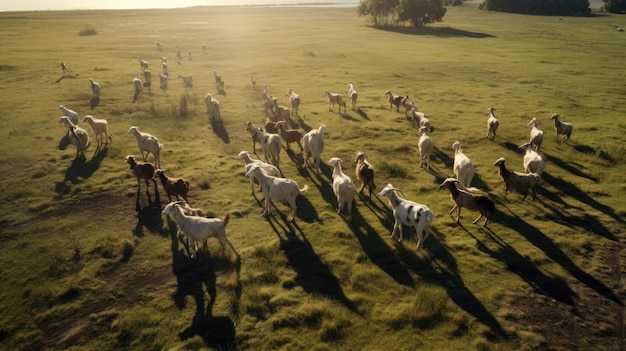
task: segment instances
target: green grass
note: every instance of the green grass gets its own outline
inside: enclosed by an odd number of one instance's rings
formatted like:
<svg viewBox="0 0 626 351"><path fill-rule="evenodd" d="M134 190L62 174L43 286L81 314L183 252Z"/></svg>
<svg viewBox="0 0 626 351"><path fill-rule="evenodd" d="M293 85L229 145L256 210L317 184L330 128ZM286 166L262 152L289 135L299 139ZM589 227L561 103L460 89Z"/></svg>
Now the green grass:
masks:
<svg viewBox="0 0 626 351"><path fill-rule="evenodd" d="M2 230L1 240L0 343L2 349L135 350L266 349L295 350L390 350L413 349L462 350L613 350L621 342L623 249L624 217L624 113L623 35L614 29L623 25L623 17L601 13L588 17L541 17L484 12L472 7L450 7L443 22L422 30L379 30L367 27L352 9L227 7L171 10L0 13L0 47L4 48L0 68L0 151ZM288 206L276 203L271 219L261 217L260 194L252 198L242 163L233 158L242 150L252 151L246 120L262 126L264 119L261 91L250 88L250 73L285 105L289 87L302 97L298 127L305 131L327 124L323 161L340 156L346 173L354 178L352 159L357 151L366 152L377 169L377 189L390 182L411 199L429 206L435 213L434 234L418 252L406 232L403 244L388 238L393 222L385 199L355 200L352 225L336 214L327 166L322 176L298 168L301 156L282 150L281 167L286 176L310 187L308 194L299 198L295 225L286 221ZM136 182L123 157L138 153L135 138L125 135L131 124L157 136L163 144L162 165L170 175L191 180L190 202L213 216L233 213L226 232L243 256L239 263L213 239L194 263L176 235L176 223L160 215L138 218L134 209ZM470 224L477 214L464 209L459 225L447 213L453 204L437 184L452 174L452 144L457 139L478 168L473 183L496 200L498 210L487 229ZM493 161L505 156L511 169L522 171L522 155L516 147L528 139L530 118L538 117L546 134L542 153L548 164L536 202L511 193L507 200ZM94 139L84 164L73 165L74 149L58 149L66 132L58 123L58 104L109 121L114 142L94 158ZM384 91L410 96L436 127L432 137L437 148L432 173L418 168L417 133L401 113L389 110ZM133 104L133 76L140 75L139 58L149 61L153 76L161 72L160 57L167 56L170 73L169 89L163 92L156 83ZM345 94L351 81L359 93L360 112L330 113L323 93L325 89ZM575 125L571 143L557 144L548 117L554 112ZM209 124L203 98L208 91L221 102L224 125L221 131ZM485 140L487 108L494 105L501 124L496 141ZM101 104L90 110L89 77L102 84ZM218 95L213 82L214 69L224 78L226 95ZM194 87L185 89L177 75L194 74ZM175 45L183 50L183 62L176 64ZM67 63L70 73L61 78L61 62Z"/></svg>

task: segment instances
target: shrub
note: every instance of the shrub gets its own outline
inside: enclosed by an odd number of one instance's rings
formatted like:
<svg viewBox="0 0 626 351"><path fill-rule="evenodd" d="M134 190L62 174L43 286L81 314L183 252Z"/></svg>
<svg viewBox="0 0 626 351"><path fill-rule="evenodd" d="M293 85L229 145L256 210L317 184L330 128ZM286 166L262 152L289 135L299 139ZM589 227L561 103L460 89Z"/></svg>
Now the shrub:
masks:
<svg viewBox="0 0 626 351"><path fill-rule="evenodd" d="M96 35L98 34L96 30L89 25L87 25L86 24L85 29L81 30L79 33L80 36L91 36Z"/></svg>
<svg viewBox="0 0 626 351"><path fill-rule="evenodd" d="M604 0L605 4L605 8L608 12L620 14L625 14L626 12L626 0Z"/></svg>

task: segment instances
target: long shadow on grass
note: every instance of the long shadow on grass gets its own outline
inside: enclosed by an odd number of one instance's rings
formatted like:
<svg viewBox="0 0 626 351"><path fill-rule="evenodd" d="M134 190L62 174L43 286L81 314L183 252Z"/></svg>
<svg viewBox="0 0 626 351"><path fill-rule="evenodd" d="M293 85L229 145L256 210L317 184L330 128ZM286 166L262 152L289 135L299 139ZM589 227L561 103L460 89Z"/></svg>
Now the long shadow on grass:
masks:
<svg viewBox="0 0 626 351"><path fill-rule="evenodd" d="M216 300L216 271L227 271L233 269L231 261L225 258L212 258L208 251L198 251L196 259L191 259L188 255L188 250L180 249L176 223L168 218L168 225L170 237L173 262L173 271L177 279L177 289L172 298L179 309L185 309L187 304L186 296L192 296L196 304L196 312L190 326L179 334L180 340L186 340L197 335L202 337L207 347L225 350L235 350L236 329L231 318L227 316L213 316L212 310ZM238 259L234 269L237 274L238 287L236 293L237 300L240 296L240 263ZM209 296L205 310L205 289Z"/></svg>
<svg viewBox="0 0 626 351"><path fill-rule="evenodd" d="M407 266L410 269L423 278L425 283L435 284L444 288L452 300L462 309L490 328L492 335L487 336L492 339L503 338L507 338L507 334L497 320L465 285L458 271L456 260L443 245L433 238L429 238L425 243L425 249L432 253L432 257L427 256L423 258L418 257L414 250L406 250L403 245L398 245L397 248L400 256ZM432 236L438 236L438 232L434 228Z"/></svg>
<svg viewBox="0 0 626 351"><path fill-rule="evenodd" d="M569 257L549 238L538 229L520 218L516 216L505 213L502 209L505 205L500 203L500 211L497 212L497 221L503 225L518 232L536 247L544 252L548 257L561 266L575 278L603 296L623 306L623 304L619 297L608 287L591 275L585 272L575 265Z"/></svg>
<svg viewBox="0 0 626 351"><path fill-rule="evenodd" d="M269 217L269 222L276 233L280 241L280 246L288 260L291 266L297 274L295 281L309 294L315 294L329 297L337 301L354 313L359 313L358 309L345 295L341 287L337 278L326 264L321 260L300 228L297 224L288 222L285 217L281 213L280 218L274 217Z"/></svg>
<svg viewBox="0 0 626 351"><path fill-rule="evenodd" d="M553 164L566 171L571 174L584 178L588 179L596 183L600 182L598 179L590 175L586 174L582 171L585 167L579 163L573 162L565 162L558 158L551 155L547 153L543 152L544 156L542 157L547 161L548 165Z"/></svg>
<svg viewBox="0 0 626 351"><path fill-rule="evenodd" d="M73 160L71 165L66 171L65 178L61 181L56 183L55 190L60 196L68 193L71 191L71 186L67 184L77 184L86 179L91 177L99 168L102 161L106 156L108 152L108 149L104 149L93 157L93 158L87 161L79 158Z"/></svg>
<svg viewBox="0 0 626 351"><path fill-rule="evenodd" d="M209 121L213 131L215 135L219 137L225 144L229 144L230 142L229 136L228 133L225 128L222 120L220 119L209 118Z"/></svg>
<svg viewBox="0 0 626 351"><path fill-rule="evenodd" d="M472 38L491 38L496 36L484 33L466 31L449 27L431 27L417 28L401 27L383 26L376 29L397 33L409 35L434 36L445 38L461 37Z"/></svg>

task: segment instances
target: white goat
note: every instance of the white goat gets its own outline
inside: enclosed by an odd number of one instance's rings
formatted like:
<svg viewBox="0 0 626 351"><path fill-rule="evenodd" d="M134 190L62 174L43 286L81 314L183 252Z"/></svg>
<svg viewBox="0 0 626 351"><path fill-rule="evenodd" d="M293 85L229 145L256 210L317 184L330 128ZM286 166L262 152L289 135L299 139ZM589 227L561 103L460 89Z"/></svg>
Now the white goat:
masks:
<svg viewBox="0 0 626 351"><path fill-rule="evenodd" d="M207 93L204 99L205 104L209 115L212 120L221 120L220 104L218 100L217 100L209 93Z"/></svg>
<svg viewBox="0 0 626 351"><path fill-rule="evenodd" d="M291 106L291 115L298 116L299 104L300 106L301 99L299 95L294 92L292 88L289 88L288 92L290 104Z"/></svg>
<svg viewBox="0 0 626 351"><path fill-rule="evenodd" d="M452 146L455 151L453 170L455 177L459 180L460 184L463 188L470 188L470 184L473 177L475 173L475 168L471 159L464 154L462 150L461 145L459 141L455 141Z"/></svg>
<svg viewBox="0 0 626 351"><path fill-rule="evenodd" d="M183 81L184 87L186 87L191 88L193 85L192 75L178 75L178 78L181 78Z"/></svg>
<svg viewBox="0 0 626 351"><path fill-rule="evenodd" d="M168 72L168 64L166 62L162 62L162 66L163 74L164 76L168 76L169 75Z"/></svg>
<svg viewBox="0 0 626 351"><path fill-rule="evenodd" d="M457 188L461 185L458 179L452 178L448 178L438 187L441 189L448 189L450 192L452 201L455 203L454 207L449 211L450 215L456 209L457 211L456 222L459 223L461 208L464 207L472 211L479 211L480 215L472 222L475 224L484 216L485 220L482 226L487 226L490 215L495 211L495 202L487 196L478 194L473 194L465 190Z"/></svg>
<svg viewBox="0 0 626 351"><path fill-rule="evenodd" d="M320 161L320 156L323 151L324 147L324 136L326 129L326 125L322 123L318 129L314 129L310 131L303 136L303 156L304 162L302 167L305 168L306 167L309 156L313 159L313 167L319 175L320 171L319 165Z"/></svg>
<svg viewBox="0 0 626 351"><path fill-rule="evenodd" d="M272 98L272 102L274 110L274 112L276 116L279 121L288 121L291 115L291 109L287 107L280 105L279 104L277 98Z"/></svg>
<svg viewBox="0 0 626 351"><path fill-rule="evenodd" d="M149 65L147 61L140 59L139 58L140 68L142 71L147 70L149 69Z"/></svg>
<svg viewBox="0 0 626 351"><path fill-rule="evenodd" d="M361 186L358 192L361 193L366 186L368 187L369 195L369 201L371 201L371 196L372 192L375 188L375 168L369 163L367 159L367 155L361 152L357 152L355 158L354 163L356 163L355 173L357 178L362 182Z"/></svg>
<svg viewBox="0 0 626 351"><path fill-rule="evenodd" d="M546 163L538 153L533 150L530 141L519 146L520 149L525 150L525 154L523 160L523 164L524 168L527 173L535 173L541 176L546 167Z"/></svg>
<svg viewBox="0 0 626 351"><path fill-rule="evenodd" d="M276 177L265 174L261 167L257 165L252 165L246 175L249 177L254 177L260 180L261 187L265 200L263 214L265 216L269 216L271 203L273 201L287 201L291 209L291 214L288 220L293 222L297 210L296 201L297 194L304 195L308 192L308 185L305 185L301 190L296 181L289 179Z"/></svg>
<svg viewBox="0 0 626 351"><path fill-rule="evenodd" d="M83 120L83 122L87 121L90 125L95 138L97 142L97 150L100 150L102 146L102 142L100 136L104 133L104 145L108 145L110 139L112 142L112 137L108 131L108 121L105 119L96 119L90 115L86 115Z"/></svg>
<svg viewBox="0 0 626 351"><path fill-rule="evenodd" d="M134 96L133 101L134 103L137 99L142 90L142 83L139 77L137 76L135 76L133 80L134 90Z"/></svg>
<svg viewBox="0 0 626 351"><path fill-rule="evenodd" d="M355 90L352 82L350 82L349 85L349 89L348 96L351 104L351 108L353 111L356 107L358 96L358 94L356 90Z"/></svg>
<svg viewBox="0 0 626 351"><path fill-rule="evenodd" d="M495 109L494 107L491 107L487 110L489 110L489 115L487 123L487 131L486 138L492 140L496 137L496 132L499 126L499 122L494 113Z"/></svg>
<svg viewBox="0 0 626 351"><path fill-rule="evenodd" d="M543 141L544 136L543 131L539 129L540 123L536 118L532 118L530 122L526 125L531 125L533 126L530 132L530 142L534 151L538 152L541 145Z"/></svg>
<svg viewBox="0 0 626 351"><path fill-rule="evenodd" d="M399 243L403 240L402 230L402 226L405 225L414 227L416 232L417 249L421 246L430 234L430 228L435 217L433 212L426 206L403 198L398 195L399 190L395 188L390 184L387 184L378 195L386 197L389 201L390 205L393 209L393 214L395 221L391 234L392 239L396 237Z"/></svg>
<svg viewBox="0 0 626 351"><path fill-rule="evenodd" d="M279 177L284 177L279 169L272 165L259 160L252 159L247 151L242 151L234 158L243 161L245 166L246 174L252 166L255 165L259 167L263 170L265 174L272 176ZM251 178L251 194L254 195L254 182L255 178ZM261 183L259 179L256 179L260 186Z"/></svg>
<svg viewBox="0 0 626 351"><path fill-rule="evenodd" d="M84 151L88 148L89 144L89 137L87 132L83 129L73 124L69 117L65 116L62 116L59 121L59 124L64 124L68 128L68 132L69 142L76 147L77 154L76 155L76 159L85 159Z"/></svg>
<svg viewBox="0 0 626 351"><path fill-rule="evenodd" d="M329 103L329 110L333 112L334 106L336 103L339 107L338 113L339 112L340 113L342 105L344 109L344 113L346 113L346 104L343 100L342 95L337 93L332 93L327 88L324 92L324 94L327 98Z"/></svg>
<svg viewBox="0 0 626 351"><path fill-rule="evenodd" d="M549 118L554 121L554 125L557 137L557 142L560 142L561 140L558 136L562 136L562 141L565 142L570 139L573 129L573 125L569 123L560 121L559 118L561 117L557 114L554 114Z"/></svg>
<svg viewBox="0 0 626 351"><path fill-rule="evenodd" d="M139 127L135 126L131 126L126 134L132 134L136 137L139 149L142 155L143 161L146 161L147 156L151 153L154 155L157 168L160 168L160 154L163 146L156 137L150 134L146 133L140 131Z"/></svg>
<svg viewBox="0 0 626 351"><path fill-rule="evenodd" d="M168 87L168 76L164 74L159 74L160 82L160 88L164 90L166 90Z"/></svg>
<svg viewBox="0 0 626 351"><path fill-rule="evenodd" d="M411 102L405 104L406 111L405 111L407 118L411 120L413 127L418 128L425 127L429 128L429 131L432 131L432 126L431 128L430 122L423 112L418 111L418 107L415 103Z"/></svg>
<svg viewBox="0 0 626 351"><path fill-rule="evenodd" d="M420 167L423 167L430 171L430 158L434 150L434 145L432 139L426 134L430 131L428 127L421 127L418 129L418 133L421 134L418 144L420 154L421 158L421 163Z"/></svg>
<svg viewBox="0 0 626 351"><path fill-rule="evenodd" d="M514 190L524 195L522 199L523 201L528 194L529 189L533 196L533 202L536 197L536 192L535 188L541 177L535 173L526 173L526 174L508 170L506 167L504 158L499 158L493 165L499 167L499 174L505 182L505 199L509 189Z"/></svg>
<svg viewBox="0 0 626 351"><path fill-rule="evenodd" d="M281 138L278 134L274 134L268 133L259 128L252 129L252 135L255 140L261 144L264 154L265 160L280 169L279 162L280 164L280 152L282 148L282 142Z"/></svg>
<svg viewBox="0 0 626 351"><path fill-rule="evenodd" d="M352 206L355 193L355 185L350 177L343 173L341 165L341 159L334 157L328 161L329 166L333 167L332 179L333 179L332 187L338 203L337 213L339 214L344 207L347 207L348 216L348 220L352 221Z"/></svg>
<svg viewBox="0 0 626 351"><path fill-rule="evenodd" d="M79 121L79 114L76 112L67 108L63 105L60 105L59 108L63 115L68 117L74 125L78 125Z"/></svg>
<svg viewBox="0 0 626 351"><path fill-rule="evenodd" d="M99 83L95 82L93 78L89 78L89 80L91 87L94 100L95 99L99 99L100 97L100 95L101 87Z"/></svg>
<svg viewBox="0 0 626 351"><path fill-rule="evenodd" d="M226 245L228 245L239 259L240 255L233 245L231 241L227 238L225 228L229 221L230 213L226 213L224 219L214 218L210 218L195 216L189 216L185 215L184 201L170 202L163 210L163 215L168 215L172 214L180 229L187 238L189 242L189 247L191 251L191 258L195 260L196 256L198 242L202 242L209 237L214 237L220 242L223 251Z"/></svg>

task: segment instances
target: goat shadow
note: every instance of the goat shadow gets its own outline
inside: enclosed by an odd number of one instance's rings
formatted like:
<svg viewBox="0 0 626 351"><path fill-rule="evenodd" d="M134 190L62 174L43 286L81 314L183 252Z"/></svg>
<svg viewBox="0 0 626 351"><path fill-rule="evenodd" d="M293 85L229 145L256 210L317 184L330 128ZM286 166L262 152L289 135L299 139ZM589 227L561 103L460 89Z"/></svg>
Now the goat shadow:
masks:
<svg viewBox="0 0 626 351"><path fill-rule="evenodd" d="M301 229L297 224L287 222L285 216L281 214L281 221L275 218L269 222L280 241L280 247L284 252L290 266L296 273L295 281L294 285L297 284L308 294L326 296L338 302L354 313L360 314L355 304L347 298L341 287L339 280L333 273L331 269L321 260L304 234ZM285 284L283 286L287 289L296 287ZM296 230L301 236L296 235Z"/></svg>
<svg viewBox="0 0 626 351"><path fill-rule="evenodd" d="M491 34L462 30L449 27L435 27L411 28L407 27L385 26L373 27L373 28L385 31L408 35L433 36L446 38L455 37L461 37L481 39L484 38L494 38L495 36Z"/></svg>
<svg viewBox="0 0 626 351"><path fill-rule="evenodd" d="M106 156L108 152L108 147L97 154L91 159L87 161L80 158L74 159L66 171L65 178L61 181L56 183L55 188L55 192L60 195L68 194L71 190L71 185L67 185L69 183L73 185L78 184L84 180L90 178L99 168L102 161Z"/></svg>
<svg viewBox="0 0 626 351"><path fill-rule="evenodd" d="M157 234L165 238L168 235L168 231L163 228L163 221L161 211L161 206L155 207L148 205L140 210L137 215L138 220L136 225L132 232L134 236L139 237L143 237L145 234L144 229L153 234ZM155 209L152 211L149 209Z"/></svg>
<svg viewBox="0 0 626 351"><path fill-rule="evenodd" d="M352 111L356 111L362 118L366 120L370 120L368 114L359 107L358 106Z"/></svg>
<svg viewBox="0 0 626 351"><path fill-rule="evenodd" d="M213 131L214 134L222 140L225 144L229 144L230 142L229 136L228 133L225 128L224 125L223 121L221 119L209 118L209 122Z"/></svg>
<svg viewBox="0 0 626 351"><path fill-rule="evenodd" d="M189 326L179 334L180 341L184 341L197 335L202 337L206 347L227 350L236 350L236 330L233 320L227 316L213 316L213 308L217 295L216 282L217 272L233 270L231 262L228 258L213 258L208 251L199 250L196 259L192 259L186 254L184 249L179 249L178 225L168 217L168 230L171 242L173 272L177 279L177 289L171 296L176 306L181 310L187 307L187 296L192 296L195 302L196 312ZM241 295L240 263L238 259L233 269L237 275L237 285L235 293L238 301ZM205 304L205 297L207 293L210 299Z"/></svg>

